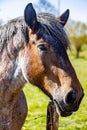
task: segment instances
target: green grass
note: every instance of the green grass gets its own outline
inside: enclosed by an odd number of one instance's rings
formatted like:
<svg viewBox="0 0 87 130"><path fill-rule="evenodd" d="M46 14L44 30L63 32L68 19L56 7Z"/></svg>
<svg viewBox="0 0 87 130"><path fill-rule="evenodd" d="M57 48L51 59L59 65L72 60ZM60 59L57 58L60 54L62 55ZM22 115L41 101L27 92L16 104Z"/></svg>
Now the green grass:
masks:
<svg viewBox="0 0 87 130"><path fill-rule="evenodd" d="M23 130L44 130L46 127L46 113L47 105L49 101L49 99L43 92L42 94L42 90L41 92L37 87L30 85L26 84L28 85L24 88L24 91L26 95L28 106L28 115L26 121L24 125Z"/></svg>
<svg viewBox="0 0 87 130"><path fill-rule="evenodd" d="M87 49L84 49L80 54L80 58L78 59L75 58L75 53L69 52L69 56L72 63L76 71L78 77L84 89L85 93L84 99L83 100L78 111L72 114L71 116L67 117L60 117L59 120L59 130L87 130ZM24 89L24 91L26 95L28 106L28 115L25 123L22 130L46 130L46 113L47 107L49 100L49 98L38 89L38 88L28 84Z"/></svg>

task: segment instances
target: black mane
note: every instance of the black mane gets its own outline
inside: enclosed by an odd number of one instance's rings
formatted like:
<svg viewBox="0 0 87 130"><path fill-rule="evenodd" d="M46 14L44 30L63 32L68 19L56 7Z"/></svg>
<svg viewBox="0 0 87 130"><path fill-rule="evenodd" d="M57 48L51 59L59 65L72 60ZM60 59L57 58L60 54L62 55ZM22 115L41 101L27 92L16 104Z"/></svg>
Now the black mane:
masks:
<svg viewBox="0 0 87 130"><path fill-rule="evenodd" d="M54 37L58 40L60 40L60 41L64 46L66 49L70 46L70 44L67 36L63 28L63 27L52 14L45 13L41 13L37 15L37 18L38 20L41 24L43 28L47 33L48 31L48 34L53 36Z"/></svg>

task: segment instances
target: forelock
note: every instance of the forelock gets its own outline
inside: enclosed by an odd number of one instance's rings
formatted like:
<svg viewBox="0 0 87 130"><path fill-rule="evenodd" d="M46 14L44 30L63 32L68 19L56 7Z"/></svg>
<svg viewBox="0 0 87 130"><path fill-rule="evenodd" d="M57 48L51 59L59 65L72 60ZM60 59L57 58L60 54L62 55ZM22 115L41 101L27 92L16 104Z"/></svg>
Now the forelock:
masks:
<svg viewBox="0 0 87 130"><path fill-rule="evenodd" d="M57 21L56 17L51 14L45 13L41 13L37 15L37 19L39 23L40 21L41 25L48 34L57 39L64 45L65 49L66 49L71 46L70 45L70 44L67 36L64 30L62 25Z"/></svg>

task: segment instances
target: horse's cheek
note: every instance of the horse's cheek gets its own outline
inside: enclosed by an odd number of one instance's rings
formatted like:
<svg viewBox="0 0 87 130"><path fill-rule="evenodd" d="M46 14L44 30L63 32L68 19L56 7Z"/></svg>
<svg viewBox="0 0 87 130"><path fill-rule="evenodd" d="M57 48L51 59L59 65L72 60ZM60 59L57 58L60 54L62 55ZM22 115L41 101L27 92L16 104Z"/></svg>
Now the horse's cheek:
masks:
<svg viewBox="0 0 87 130"><path fill-rule="evenodd" d="M42 74L43 76L43 74L45 70L45 69L41 62L39 61L36 62L35 60L34 62L32 58L32 62L30 59L29 67L27 67L27 73L30 79L35 80L33 81L40 80L41 76Z"/></svg>

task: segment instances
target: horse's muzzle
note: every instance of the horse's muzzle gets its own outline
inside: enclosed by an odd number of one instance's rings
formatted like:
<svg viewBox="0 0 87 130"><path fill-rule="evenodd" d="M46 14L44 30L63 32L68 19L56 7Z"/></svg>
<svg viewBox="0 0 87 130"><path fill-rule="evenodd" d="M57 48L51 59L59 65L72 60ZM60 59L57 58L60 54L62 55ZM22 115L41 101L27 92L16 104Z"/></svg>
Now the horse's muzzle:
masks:
<svg viewBox="0 0 87 130"><path fill-rule="evenodd" d="M54 102L56 106L57 111L59 115L64 117L69 116L74 112L78 110L79 108L79 106L84 95L84 92L83 94L79 99L79 101L73 102L68 104L66 103L62 100L55 99Z"/></svg>
<svg viewBox="0 0 87 130"><path fill-rule="evenodd" d="M62 101L62 105L56 100L54 100L55 106L56 104L56 108L58 115L59 115L63 117L70 116L72 113L71 109L70 111L65 111L67 110L63 107L63 103Z"/></svg>

